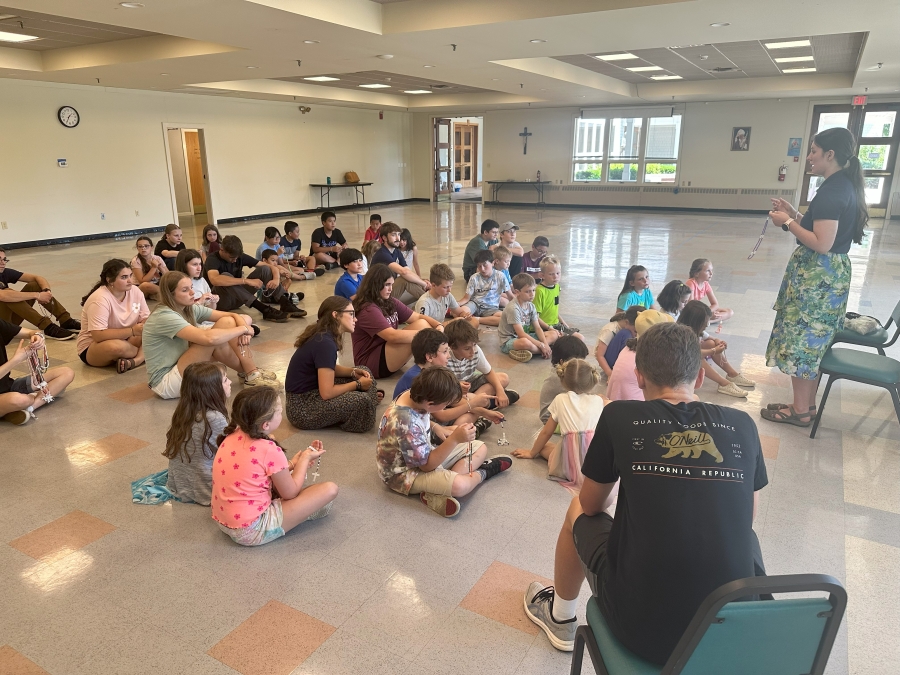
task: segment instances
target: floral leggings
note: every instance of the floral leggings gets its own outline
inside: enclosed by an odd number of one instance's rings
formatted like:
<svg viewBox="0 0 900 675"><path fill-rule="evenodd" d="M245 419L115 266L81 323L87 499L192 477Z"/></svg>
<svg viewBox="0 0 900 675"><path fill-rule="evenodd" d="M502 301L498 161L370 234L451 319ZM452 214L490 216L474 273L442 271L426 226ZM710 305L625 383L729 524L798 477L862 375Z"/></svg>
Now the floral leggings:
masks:
<svg viewBox="0 0 900 675"><path fill-rule="evenodd" d="M287 393L286 415L291 424L299 429L312 430L340 425L342 431L357 433L364 433L373 428L376 420L377 394L375 380L368 391L352 391L324 401L317 389L299 394ZM350 378L334 378L335 385L343 384L354 381ZM355 367L367 372L370 378L372 374L366 367Z"/></svg>

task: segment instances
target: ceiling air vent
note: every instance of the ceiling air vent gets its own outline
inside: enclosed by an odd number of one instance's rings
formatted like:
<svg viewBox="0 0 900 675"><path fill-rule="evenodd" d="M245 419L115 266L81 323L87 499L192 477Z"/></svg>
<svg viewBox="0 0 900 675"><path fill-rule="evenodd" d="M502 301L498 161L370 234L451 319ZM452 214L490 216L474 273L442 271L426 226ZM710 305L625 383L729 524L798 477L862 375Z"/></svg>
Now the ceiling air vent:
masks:
<svg viewBox="0 0 900 675"><path fill-rule="evenodd" d="M428 85L433 89L442 89L451 88L450 85L444 84L431 84L433 85Z"/></svg>
<svg viewBox="0 0 900 675"><path fill-rule="evenodd" d="M716 67L709 70L708 72L718 73L733 72L741 70L736 67Z"/></svg>

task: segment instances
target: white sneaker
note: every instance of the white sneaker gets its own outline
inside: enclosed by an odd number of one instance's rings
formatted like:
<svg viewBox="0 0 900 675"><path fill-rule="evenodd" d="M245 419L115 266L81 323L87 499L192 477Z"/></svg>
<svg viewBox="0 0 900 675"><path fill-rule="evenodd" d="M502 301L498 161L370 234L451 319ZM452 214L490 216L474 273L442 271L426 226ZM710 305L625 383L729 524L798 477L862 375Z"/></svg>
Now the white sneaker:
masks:
<svg viewBox="0 0 900 675"><path fill-rule="evenodd" d="M727 395L740 398L747 397L747 392L739 387L733 382L729 382L727 386L719 386L717 391L721 394Z"/></svg>
<svg viewBox="0 0 900 675"><path fill-rule="evenodd" d="M742 387L756 387L756 382L746 377L741 373L738 373L735 377L727 377L726 379L735 384Z"/></svg>

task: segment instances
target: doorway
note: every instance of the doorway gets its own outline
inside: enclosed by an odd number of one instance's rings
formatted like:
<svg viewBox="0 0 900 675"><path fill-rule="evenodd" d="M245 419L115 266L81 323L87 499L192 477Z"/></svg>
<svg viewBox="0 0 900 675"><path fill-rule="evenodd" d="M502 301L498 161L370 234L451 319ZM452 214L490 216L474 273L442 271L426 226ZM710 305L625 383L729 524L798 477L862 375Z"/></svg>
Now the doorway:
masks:
<svg viewBox="0 0 900 675"><path fill-rule="evenodd" d="M870 216L880 218L885 216L891 195L891 188L900 141L900 103L876 103L863 106L839 105L814 106L810 137L828 128L841 127L848 128L858 141L858 157L862 166L867 200ZM801 193L801 206L807 206L814 196L823 179L810 173L807 162Z"/></svg>
<svg viewBox="0 0 900 675"><path fill-rule="evenodd" d="M482 171L483 117L473 117L434 118L433 154L434 184L433 197L434 201L470 202L482 202Z"/></svg>
<svg viewBox="0 0 900 675"><path fill-rule="evenodd" d="M212 216L211 202L206 154L204 129L198 126L176 125L164 124L174 221L184 230L200 232L205 225L215 222Z"/></svg>

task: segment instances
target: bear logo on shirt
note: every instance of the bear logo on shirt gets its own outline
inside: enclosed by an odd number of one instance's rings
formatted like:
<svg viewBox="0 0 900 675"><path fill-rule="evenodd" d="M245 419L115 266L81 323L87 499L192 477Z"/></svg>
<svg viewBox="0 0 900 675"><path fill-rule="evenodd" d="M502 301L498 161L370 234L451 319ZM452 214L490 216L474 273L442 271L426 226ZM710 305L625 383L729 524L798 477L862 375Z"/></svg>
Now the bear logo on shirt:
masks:
<svg viewBox="0 0 900 675"><path fill-rule="evenodd" d="M655 443L670 450L661 458L671 458L680 454L683 458L699 458L704 451L708 453L719 463L723 462L723 456L717 448L711 436L706 433L689 430L664 434L655 439Z"/></svg>

